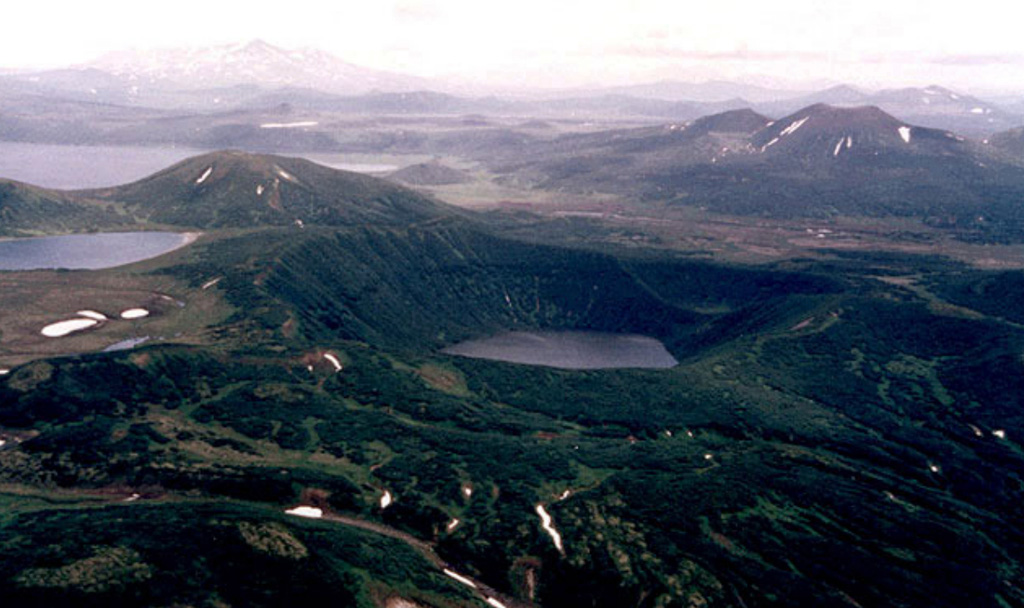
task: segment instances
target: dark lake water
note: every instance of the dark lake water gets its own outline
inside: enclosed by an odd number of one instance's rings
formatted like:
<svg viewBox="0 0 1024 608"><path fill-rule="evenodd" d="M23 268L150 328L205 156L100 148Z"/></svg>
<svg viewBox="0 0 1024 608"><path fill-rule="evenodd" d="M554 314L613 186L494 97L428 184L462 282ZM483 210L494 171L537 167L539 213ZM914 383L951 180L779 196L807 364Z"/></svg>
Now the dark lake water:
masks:
<svg viewBox="0 0 1024 608"><path fill-rule="evenodd" d="M550 332L546 331L526 332L521 331L505 333L486 338L467 341L445 348L442 352L466 357L570 369L644 368L661 369L673 367L678 363L659 340L641 335L578 331Z"/></svg>
<svg viewBox="0 0 1024 608"><path fill-rule="evenodd" d="M64 268L69 269L98 269L109 268L152 258L185 245L189 238L186 234L167 232L127 232L123 233L102 233L19 239L0 240L0 270L23 270Z"/></svg>

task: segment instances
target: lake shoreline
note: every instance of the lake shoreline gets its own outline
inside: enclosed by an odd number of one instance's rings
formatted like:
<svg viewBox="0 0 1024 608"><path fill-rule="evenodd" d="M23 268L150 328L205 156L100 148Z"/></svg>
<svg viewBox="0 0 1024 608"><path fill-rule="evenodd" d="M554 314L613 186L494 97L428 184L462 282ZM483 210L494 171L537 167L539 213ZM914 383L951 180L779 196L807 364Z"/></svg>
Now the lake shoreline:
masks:
<svg viewBox="0 0 1024 608"><path fill-rule="evenodd" d="M677 366L678 362L658 339L638 334L622 334L605 332L572 330L554 331L524 331L520 330L501 333L492 336L464 341L449 346L439 351L444 354L468 358L573 370L630 369L666 369Z"/></svg>

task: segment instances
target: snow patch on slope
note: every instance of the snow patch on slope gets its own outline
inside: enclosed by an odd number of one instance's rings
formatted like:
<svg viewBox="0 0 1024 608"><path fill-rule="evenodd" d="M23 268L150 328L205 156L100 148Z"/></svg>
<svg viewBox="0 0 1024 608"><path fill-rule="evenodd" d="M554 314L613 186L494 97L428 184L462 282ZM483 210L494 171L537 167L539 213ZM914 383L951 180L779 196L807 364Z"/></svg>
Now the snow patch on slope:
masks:
<svg viewBox="0 0 1024 608"><path fill-rule="evenodd" d="M265 129L280 129L299 128L315 126L319 124L317 121L296 121L298 122L282 123L266 123L260 124L260 128Z"/></svg>
<svg viewBox="0 0 1024 608"><path fill-rule="evenodd" d="M299 506L285 511L286 514L302 517L317 519L321 518L323 515L322 509L309 506Z"/></svg>
<svg viewBox="0 0 1024 608"><path fill-rule="evenodd" d="M541 519L542 527L548 534L551 538L556 548L559 552L564 553L563 543L561 535L553 525L553 520L551 516L546 510L543 504L539 504L534 508Z"/></svg>
<svg viewBox="0 0 1024 608"><path fill-rule="evenodd" d="M780 132L780 138L794 133L808 121L810 117L807 116L790 124L787 128Z"/></svg>
<svg viewBox="0 0 1024 608"><path fill-rule="evenodd" d="M40 333L46 337L62 337L77 331L80 331L96 325L98 321L94 319L73 319L50 324L43 328Z"/></svg>

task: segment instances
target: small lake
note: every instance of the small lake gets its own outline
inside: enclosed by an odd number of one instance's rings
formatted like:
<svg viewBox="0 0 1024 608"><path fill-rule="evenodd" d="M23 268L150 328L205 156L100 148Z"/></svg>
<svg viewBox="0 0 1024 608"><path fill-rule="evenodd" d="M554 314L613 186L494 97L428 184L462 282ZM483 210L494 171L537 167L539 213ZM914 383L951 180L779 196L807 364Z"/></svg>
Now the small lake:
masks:
<svg viewBox="0 0 1024 608"><path fill-rule="evenodd" d="M122 233L100 233L0 240L0 270L75 269L101 269L114 267L153 258L186 245L193 240L194 235L169 232L126 232Z"/></svg>
<svg viewBox="0 0 1024 608"><path fill-rule="evenodd" d="M443 353L473 358L578 370L620 368L636 368L663 369L675 366L678 362L666 349L660 341L650 337L633 334L619 334L585 331L516 331L464 342L442 349Z"/></svg>

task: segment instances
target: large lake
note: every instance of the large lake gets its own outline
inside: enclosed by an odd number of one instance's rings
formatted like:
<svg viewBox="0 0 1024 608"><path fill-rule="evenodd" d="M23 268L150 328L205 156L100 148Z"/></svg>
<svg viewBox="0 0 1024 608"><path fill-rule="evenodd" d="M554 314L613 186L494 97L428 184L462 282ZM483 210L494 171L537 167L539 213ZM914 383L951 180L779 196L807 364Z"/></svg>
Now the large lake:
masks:
<svg viewBox="0 0 1024 608"><path fill-rule="evenodd" d="M98 269L109 268L140 261L155 257L188 244L195 235L167 232L128 232L124 233L102 233L0 240L0 270L69 269Z"/></svg>
<svg viewBox="0 0 1024 608"><path fill-rule="evenodd" d="M22 143L0 142L0 177L54 189L77 189L107 187L136 181L184 159L202 153L197 150L185 148L157 147L76 146Z"/></svg>
<svg viewBox="0 0 1024 608"><path fill-rule="evenodd" d="M674 367L678 362L666 349L660 341L646 336L631 334L618 334L584 331L518 331L505 333L486 338L466 341L446 348L441 352L467 357L568 369L644 368L661 369Z"/></svg>
<svg viewBox="0 0 1024 608"><path fill-rule="evenodd" d="M187 148L158 147L82 146L0 142L0 177L54 189L81 189L107 187L128 183L144 178L186 158L201 154L206 151ZM381 173L397 169L398 165L363 162L346 155L336 154L308 154L286 153L285 156L301 156L316 162L339 169L364 173Z"/></svg>

